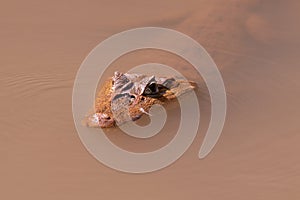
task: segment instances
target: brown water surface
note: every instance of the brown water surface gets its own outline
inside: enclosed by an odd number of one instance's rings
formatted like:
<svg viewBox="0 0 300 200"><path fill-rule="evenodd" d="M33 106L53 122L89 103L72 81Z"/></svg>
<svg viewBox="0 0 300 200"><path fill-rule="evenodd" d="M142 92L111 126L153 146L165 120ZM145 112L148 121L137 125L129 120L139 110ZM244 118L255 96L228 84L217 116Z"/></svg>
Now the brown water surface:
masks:
<svg viewBox="0 0 300 200"><path fill-rule="evenodd" d="M300 199L300 161L299 154L300 128L299 124L300 112L299 104L300 28L300 5L298 1L248 0L240 1L236 0L222 1L196 0L181 1L177 0L157 1L72 1L13 1L1 1L0 12L0 67L1 129L0 138L0 199L173 199ZM218 65L224 80L228 101L228 109L226 122L221 138L209 156L202 160L197 160L197 154L210 118L210 104L209 97L205 84L201 85L200 91L201 125L197 138L183 157L166 169L147 174L135 175L117 172L101 164L88 153L82 144L76 132L72 116L72 90L77 70L86 56L97 44L113 34L132 28L142 26L154 26L170 28L180 31L192 37L204 46ZM184 72L187 77L193 80L201 80L200 76L192 72L186 62L164 52L151 51L140 51L124 56L112 64L110 70L125 69L147 62L159 62L171 65ZM117 132L109 136L113 142L133 151L151 150L161 146L172 138L172 133L165 130L163 135L158 136L149 141L136 140ZM176 108L170 110L176 116Z"/></svg>

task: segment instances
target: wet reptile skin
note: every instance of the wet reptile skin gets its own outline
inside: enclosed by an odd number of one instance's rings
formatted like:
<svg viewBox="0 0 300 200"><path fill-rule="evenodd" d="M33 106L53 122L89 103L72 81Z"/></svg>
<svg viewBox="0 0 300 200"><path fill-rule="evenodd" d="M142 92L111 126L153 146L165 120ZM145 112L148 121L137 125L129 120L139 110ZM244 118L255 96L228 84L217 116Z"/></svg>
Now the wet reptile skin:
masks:
<svg viewBox="0 0 300 200"><path fill-rule="evenodd" d="M149 76L141 74L131 74L115 72L113 77L109 78L98 93L95 102L94 112L86 118L86 125L90 127L98 127L105 128L112 127L116 125L120 125L130 120L138 120L143 114L147 114L152 105L157 104L162 105L193 89L195 84L193 82L176 79L172 77L167 78L163 77Z"/></svg>

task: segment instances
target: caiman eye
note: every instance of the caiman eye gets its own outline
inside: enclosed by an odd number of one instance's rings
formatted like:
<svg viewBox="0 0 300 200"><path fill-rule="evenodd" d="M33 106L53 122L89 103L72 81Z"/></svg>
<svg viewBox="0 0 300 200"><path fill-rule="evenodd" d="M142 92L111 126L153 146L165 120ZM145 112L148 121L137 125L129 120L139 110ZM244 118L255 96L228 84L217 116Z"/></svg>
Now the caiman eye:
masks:
<svg viewBox="0 0 300 200"><path fill-rule="evenodd" d="M150 84L145 88L144 93L145 95L156 94L158 91L158 87L156 83L152 83Z"/></svg>
<svg viewBox="0 0 300 200"><path fill-rule="evenodd" d="M148 87L146 89L145 87L144 94L146 94L147 95L152 93L151 89Z"/></svg>
<svg viewBox="0 0 300 200"><path fill-rule="evenodd" d="M151 83L148 87L151 91L153 93L157 93L158 91L158 87L156 83Z"/></svg>

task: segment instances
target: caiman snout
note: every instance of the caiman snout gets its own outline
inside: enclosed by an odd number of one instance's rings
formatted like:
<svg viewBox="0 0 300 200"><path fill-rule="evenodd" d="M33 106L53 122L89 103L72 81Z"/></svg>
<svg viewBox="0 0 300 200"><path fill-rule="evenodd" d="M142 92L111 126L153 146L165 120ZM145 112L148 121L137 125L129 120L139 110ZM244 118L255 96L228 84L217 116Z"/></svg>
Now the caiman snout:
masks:
<svg viewBox="0 0 300 200"><path fill-rule="evenodd" d="M88 115L87 122L87 126L92 127L110 127L114 126L115 123L114 119L113 119L106 114L100 113L95 113L93 114L89 116Z"/></svg>

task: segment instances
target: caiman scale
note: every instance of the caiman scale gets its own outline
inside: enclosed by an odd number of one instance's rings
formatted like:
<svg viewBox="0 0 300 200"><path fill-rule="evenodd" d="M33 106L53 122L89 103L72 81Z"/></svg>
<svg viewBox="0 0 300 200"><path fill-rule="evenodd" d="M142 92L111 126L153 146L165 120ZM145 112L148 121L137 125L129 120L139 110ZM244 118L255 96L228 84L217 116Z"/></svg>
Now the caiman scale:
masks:
<svg viewBox="0 0 300 200"><path fill-rule="evenodd" d="M168 78L164 77L149 76L141 74L134 74L115 72L113 77L109 78L105 83L101 90L97 94L95 102L94 112L86 118L86 125L90 127L98 127L105 128L112 127L116 125L120 125L130 120L134 121L140 118L143 114L147 114L152 105L157 104L162 105L171 101L177 97L194 89L195 85L193 82L179 79L172 77Z"/></svg>

